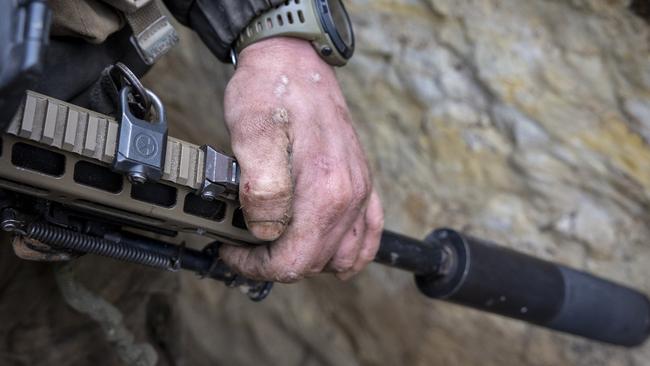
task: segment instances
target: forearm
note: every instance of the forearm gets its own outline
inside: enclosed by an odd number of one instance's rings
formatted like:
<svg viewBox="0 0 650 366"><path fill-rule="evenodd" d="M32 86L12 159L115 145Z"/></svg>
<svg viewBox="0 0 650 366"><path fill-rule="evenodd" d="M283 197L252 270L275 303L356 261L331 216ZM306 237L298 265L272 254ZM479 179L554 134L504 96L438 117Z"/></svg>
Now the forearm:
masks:
<svg viewBox="0 0 650 366"><path fill-rule="evenodd" d="M190 27L195 30L210 50L221 60L225 62L229 60L231 46L244 28L258 15L274 6L281 4L284 0L163 0L172 13L181 23Z"/></svg>

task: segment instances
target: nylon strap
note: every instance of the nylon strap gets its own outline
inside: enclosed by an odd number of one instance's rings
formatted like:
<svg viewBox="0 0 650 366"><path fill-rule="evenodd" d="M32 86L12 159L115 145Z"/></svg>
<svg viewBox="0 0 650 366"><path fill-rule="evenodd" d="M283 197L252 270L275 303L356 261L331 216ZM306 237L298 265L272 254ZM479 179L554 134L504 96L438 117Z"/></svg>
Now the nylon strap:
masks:
<svg viewBox="0 0 650 366"><path fill-rule="evenodd" d="M104 165L112 164L116 151L119 125L115 118L102 114L34 92L28 91L23 105L7 129L7 133L51 147L79 155ZM205 155L199 146L172 137L168 137L166 154L162 180L195 189L199 189L204 180L204 165Z"/></svg>
<svg viewBox="0 0 650 366"><path fill-rule="evenodd" d="M167 18L162 12L158 0L105 0L110 4L123 12L127 21L133 32L133 36L131 40L143 61L148 65L152 65L178 43L179 39L177 32Z"/></svg>

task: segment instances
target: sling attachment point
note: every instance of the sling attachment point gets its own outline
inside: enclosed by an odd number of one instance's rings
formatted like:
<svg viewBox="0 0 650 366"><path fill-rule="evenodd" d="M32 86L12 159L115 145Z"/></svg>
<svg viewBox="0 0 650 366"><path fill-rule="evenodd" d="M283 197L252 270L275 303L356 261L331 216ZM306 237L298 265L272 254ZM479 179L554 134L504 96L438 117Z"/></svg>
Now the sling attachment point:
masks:
<svg viewBox="0 0 650 366"><path fill-rule="evenodd" d="M204 145L200 148L204 155L204 179L199 189L199 193L202 199L210 201L214 200L219 196L226 196L231 195L236 198L239 183L240 171L237 161L232 157L208 145Z"/></svg>
<svg viewBox="0 0 650 366"><path fill-rule="evenodd" d="M131 86L126 86L121 89L119 98L120 116L119 135L115 157L113 164L114 171L125 173L132 184L140 184L149 181L159 181L162 177L167 145L167 125L165 109L161 101L154 93L147 89L145 91L152 103L155 113L156 123L135 117L129 108L129 96L132 92Z"/></svg>

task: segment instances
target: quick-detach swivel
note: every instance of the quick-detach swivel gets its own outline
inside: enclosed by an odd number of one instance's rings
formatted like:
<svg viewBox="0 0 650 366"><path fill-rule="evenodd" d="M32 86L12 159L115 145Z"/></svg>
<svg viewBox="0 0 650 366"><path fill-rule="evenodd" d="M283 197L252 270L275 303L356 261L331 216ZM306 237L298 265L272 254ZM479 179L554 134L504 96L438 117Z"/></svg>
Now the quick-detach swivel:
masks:
<svg viewBox="0 0 650 366"><path fill-rule="evenodd" d="M113 166L113 170L125 173L132 184L144 183L149 180L157 181L161 179L163 174L163 167L167 146L167 124L164 106L158 97L148 89L143 89L152 103L156 120L152 122L138 118L130 111L129 98L134 90L129 86L125 86L120 91L119 99L120 117L119 137Z"/></svg>
<svg viewBox="0 0 650 366"><path fill-rule="evenodd" d="M11 208L4 208L0 213L0 229L3 231L17 234L22 235L26 235L25 226L24 222L18 219L17 214L15 210Z"/></svg>

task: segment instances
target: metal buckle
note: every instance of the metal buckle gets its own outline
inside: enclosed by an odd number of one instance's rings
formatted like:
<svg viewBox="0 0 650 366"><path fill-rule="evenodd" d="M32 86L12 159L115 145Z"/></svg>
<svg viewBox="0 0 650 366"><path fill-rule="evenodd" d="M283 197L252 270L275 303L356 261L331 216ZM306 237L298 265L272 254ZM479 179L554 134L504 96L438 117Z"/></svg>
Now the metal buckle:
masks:
<svg viewBox="0 0 650 366"><path fill-rule="evenodd" d="M162 16L140 33L135 34L131 37L131 41L143 61L148 65L152 65L178 43L179 39L178 34L166 17Z"/></svg>
<svg viewBox="0 0 650 366"><path fill-rule="evenodd" d="M237 68L238 60L238 55L235 49L233 48L232 47L230 53L231 63L232 63L234 68L236 69Z"/></svg>
<svg viewBox="0 0 650 366"><path fill-rule="evenodd" d="M178 43L179 39L177 32L168 19L161 11L158 7L157 0L152 0L134 12L125 14L126 18L133 31L133 35L130 39L142 60L148 65L152 65Z"/></svg>

